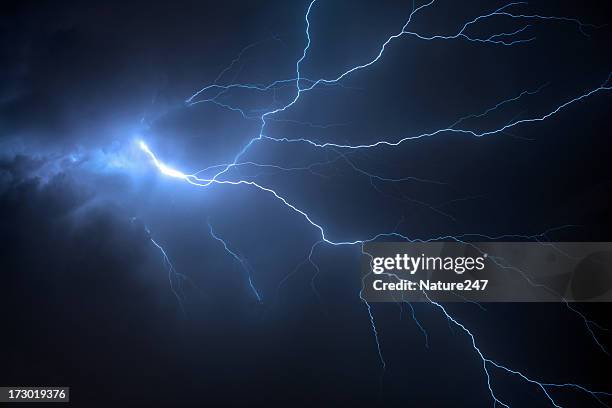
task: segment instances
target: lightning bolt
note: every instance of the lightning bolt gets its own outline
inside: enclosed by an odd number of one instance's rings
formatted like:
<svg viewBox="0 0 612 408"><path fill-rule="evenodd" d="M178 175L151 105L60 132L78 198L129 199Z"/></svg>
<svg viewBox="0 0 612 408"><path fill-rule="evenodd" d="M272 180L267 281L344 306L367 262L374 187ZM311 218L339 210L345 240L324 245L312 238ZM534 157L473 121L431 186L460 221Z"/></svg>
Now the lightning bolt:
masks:
<svg viewBox="0 0 612 408"><path fill-rule="evenodd" d="M434 7L435 0L414 7L402 27L383 42L373 56L330 78L311 79L302 74L302 67L311 46L311 15L317 0L309 2L304 18L306 42L295 64L295 75L266 84L234 83L223 85L218 82L240 59L243 53L253 47L246 47L217 78L213 83L202 88L186 99L185 104L189 107L204 103L210 103L239 113L244 119L259 121L259 132L237 151L232 162L207 167L194 173L189 173L169 166L162 161L142 139L136 143L161 174L204 189L213 185L251 188L267 195L300 217L318 233L319 239L312 247L306 260L295 269L308 262L316 270L311 283L315 291L314 280L320 271L313 259L314 250L318 245L345 246L360 246L362 253L364 244L384 238L391 238L411 242L426 242L412 239L397 232L380 233L366 238L339 239L328 235L324 226L316 221L316 217L279 191L254 180L255 176L236 178L233 169L244 167L282 171L308 171L315 175L315 168L338 161L346 162L355 173L367 176L374 187L374 182L436 182L417 178L389 178L373 174L354 165L348 155L352 151L386 146L396 148L411 141L447 134L460 134L480 138L500 134L518 127L545 121L566 111L573 105L612 90L611 80L612 72L604 81L572 98L558 103L544 114L497 124L485 130L467 127L466 123L481 119L495 111L522 98L537 95L547 84L500 101L480 112L462 116L446 126L419 134L408 135L396 140L378 139L370 143L358 144L344 144L302 138L274 137L266 135L267 122L286 120L276 117L300 102L302 95L320 87L343 86L342 81L356 72L373 67L382 59L389 45L402 38L411 38L422 41L464 41L501 47L519 47L535 41L536 37L529 34L533 23L553 23L574 25L585 36L598 27L573 18L521 13L512 10L525 6L526 2L513 2L465 21L461 27L449 33L427 34L412 30L411 23L425 10ZM424 293L430 305L450 323L461 330L468 338L472 349L481 363L487 389L494 404L509 407L509 402L502 400L492 383L492 377L497 370L511 375L530 385L537 386L553 407L561 407L553 395L553 390L566 388L586 393L605 406L603 397L612 397L611 393L591 390L579 384L546 382L534 379L520 371L498 362L485 354L471 329L451 315L443 305L432 300ZM314 163L304 167L285 167L242 159L256 143L301 143L310 148L333 150L337 156L330 161ZM234 90L268 93L291 86L295 92L288 101L280 104L275 96L271 108L255 112L220 100ZM482 36L475 34L479 24L496 17L523 24L511 31ZM209 231L212 238L221 243L224 249L243 269L254 296L261 301L260 294L254 286L251 271L244 258L229 246L226 241L216 234L209 221ZM367 311L376 348L383 370L386 366L381 338L376 322L374 308L365 299L360 291L359 296ZM413 305L408 303L412 319L425 338L425 346L429 347L427 331L417 318ZM440 236L425 241L461 240L473 236L486 237L478 234L465 234L458 236ZM593 322L567 304L569 308L580 316L598 345L605 350L592 331ZM174 271L164 249L152 239L151 240L160 250L170 270ZM295 122L310 127L327 127L307 122ZM539 239L546 233L533 236L519 236L524 239ZM213 169L211 176L201 175ZM487 237L493 240L501 237Z"/></svg>
<svg viewBox="0 0 612 408"><path fill-rule="evenodd" d="M212 238L221 243L225 251L233 257L238 264L242 267L247 277L248 283L251 290L258 301L261 302L262 299L260 294L256 288L253 281L252 274L250 267L247 262L246 259L230 249L227 243L219 236L215 232L208 218L208 225L210 234Z"/></svg>

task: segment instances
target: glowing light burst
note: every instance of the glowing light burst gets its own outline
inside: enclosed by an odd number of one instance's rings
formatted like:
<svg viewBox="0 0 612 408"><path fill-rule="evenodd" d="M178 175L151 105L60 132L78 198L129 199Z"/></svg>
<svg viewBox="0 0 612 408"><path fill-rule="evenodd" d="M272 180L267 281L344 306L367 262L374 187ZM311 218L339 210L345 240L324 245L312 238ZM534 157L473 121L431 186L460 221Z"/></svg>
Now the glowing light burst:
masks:
<svg viewBox="0 0 612 408"><path fill-rule="evenodd" d="M342 144L331 142L320 142L307 138L277 138L265 135L266 125L269 121L280 120L274 116L297 104L303 94L322 86L342 86L341 81L355 72L372 67L382 58L389 44L404 36L423 41L466 41L504 47L524 46L536 38L528 35L533 23L546 22L575 25L583 35L589 36L587 31L596 27L573 18L517 13L510 11L515 7L527 4L523 2L512 2L490 12L479 15L465 22L459 30L453 33L427 35L408 29L412 21L424 10L435 4L434 0L413 8L401 29L386 39L373 57L331 78L305 78L301 72L301 65L308 55L311 46L310 19L316 0L309 2L305 15L305 31L306 43L300 56L295 65L295 75L291 78L278 80L268 84L237 83L224 85L218 83L223 74L236 64L242 53L253 46L247 46L228 68L224 69L213 83L197 91L186 100L187 106L205 103L211 103L240 113L244 118L259 120L259 133L249 140L235 155L231 162L210 167L191 174L165 164L143 140L137 141L139 147L161 174L200 187L223 185L250 187L266 193L297 214L318 231L320 238L312 247L307 260L318 272L319 268L312 259L314 249L318 244L339 245L359 245L363 253L363 244L382 238L392 238L413 242L418 241L396 232L380 233L370 237L355 239L332 239L321 224L316 222L314 216L276 190L249 179L241 178L236 179L230 169L246 166L258 168L267 167L282 171L292 171L297 169L250 161L240 161L255 143L300 143L319 149L334 149L337 153L337 160L350 161L343 152L358 149L375 149L382 146L397 147L407 142L448 133L455 133L478 137L492 136L516 127L544 121L559 114L570 106L597 94L612 90L610 80L612 73L602 83L570 99L561 102L544 114L500 124L483 131L458 127L469 119L481 118L505 105L516 101L525 96L536 95L546 84L534 90L526 90L517 95L500 101L484 111L461 117L449 125L420 134L406 136L397 140L380 139L366 144ZM518 370L513 369L486 356L480 347L472 330L452 316L443 305L430 299L425 292L429 304L437 310L451 323L460 329L469 339L473 350L481 361L487 389L494 404L509 407L492 385L491 380L494 371L502 371L539 388L553 407L561 407L551 393L553 389L568 388L586 393L605 406L602 397L611 397L610 393L594 391L577 384L565 383L556 384L535 380ZM255 114L220 101L220 97L235 89L265 92L292 85L296 93L287 102ZM484 37L471 33L478 24L493 17L530 22L510 32L500 32ZM223 245L225 251L244 268L252 293L259 301L262 297L254 285L250 271L243 257L229 247L226 241L218 236L209 223L209 231L212 237ZM378 353L383 369L387 366L383 356L383 347L376 324L373 308L359 293L360 297L366 307ZM354 171L369 177L371 182L376 181L394 182L410 180L421 182L434 182L412 178L390 179L372 174L352 165ZM568 304L570 309L581 317L596 343L606 352L594 333L591 326L597 326ZM408 303L414 321L424 336L425 346L429 348L428 335L423 324L416 317L414 307ZM446 240L461 241L469 236L465 234L460 236L443 236L432 238L427 241ZM160 250L170 270L174 270L161 246L151 239ZM207 178L199 175L213 168L215 173ZM536 236L520 236L524 238L540 240L546 233ZM312 172L314 164L300 169ZM486 237L494 240L501 237Z"/></svg>
<svg viewBox="0 0 612 408"><path fill-rule="evenodd" d="M187 180L188 176L180 171L172 168L159 161L144 141L138 141L139 146L153 161L153 162L162 174L172 177L178 178L180 179Z"/></svg>

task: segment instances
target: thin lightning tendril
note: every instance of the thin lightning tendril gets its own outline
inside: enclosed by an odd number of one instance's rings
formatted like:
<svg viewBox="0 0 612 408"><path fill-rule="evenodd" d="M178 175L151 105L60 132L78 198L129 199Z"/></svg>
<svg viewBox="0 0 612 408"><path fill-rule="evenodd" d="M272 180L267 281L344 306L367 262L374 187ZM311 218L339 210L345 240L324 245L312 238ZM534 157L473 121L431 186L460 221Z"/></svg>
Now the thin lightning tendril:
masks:
<svg viewBox="0 0 612 408"><path fill-rule="evenodd" d="M225 251L232 256L235 260L243 269L246 275L249 286L254 295L259 302L263 301L262 300L261 296L254 284L251 271L246 259L230 249L227 243L215 232L209 218L208 223L209 231L212 238L221 243Z"/></svg>

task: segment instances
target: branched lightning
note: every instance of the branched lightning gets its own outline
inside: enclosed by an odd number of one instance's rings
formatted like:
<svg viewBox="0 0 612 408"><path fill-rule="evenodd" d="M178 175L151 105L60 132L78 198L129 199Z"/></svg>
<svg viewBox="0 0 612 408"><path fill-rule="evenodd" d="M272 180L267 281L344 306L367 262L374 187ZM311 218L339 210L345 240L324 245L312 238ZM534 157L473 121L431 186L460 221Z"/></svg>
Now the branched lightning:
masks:
<svg viewBox="0 0 612 408"><path fill-rule="evenodd" d="M186 276L177 272L168 255L165 249L155 240L151 237L148 229L146 229L147 233L149 234L149 238L151 242L161 253L164 265L168 271L168 277L169 283L171 290L175 296L183 313L185 313L185 309L183 303L184 296L183 289L183 282L189 279Z"/></svg>
<svg viewBox="0 0 612 408"><path fill-rule="evenodd" d="M314 280L321 271L312 258L318 245L346 246L359 245L362 253L364 244L383 238L391 238L411 242L451 240L460 242L471 237L484 237L494 240L513 236L489 237L478 234L433 237L427 240L413 239L394 231L363 238L341 239L329 236L324 226L316 220L316 216L275 189L255 180L257 175L237 178L233 170L241 167L279 171L305 171L321 176L317 168L340 162L347 164L352 171L368 178L372 186L379 191L374 182L414 182L441 183L436 181L412 177L386 177L369 172L357 166L349 157L351 150L379 148L384 146L395 148L410 141L452 133L480 138L499 134L520 126L542 122L595 95L612 90L610 80L612 73L602 83L552 107L546 113L495 125L486 130L476 130L465 125L524 97L537 95L547 84L500 101L477 113L461 116L447 126L416 135L408 135L397 140L377 139L371 143L357 144L344 144L317 141L307 138L272 137L266 134L266 123L274 121L292 121L277 117L298 103L302 95L316 88L343 86L342 81L358 71L374 67L383 56L389 45L401 38L411 38L423 41L447 41L460 40L492 46L510 47L523 46L537 38L528 34L533 23L544 22L575 25L582 34L588 36L587 30L598 28L573 18L520 13L511 11L526 4L525 2L512 2L490 12L473 17L451 33L426 34L409 29L414 19L427 9L433 8L435 0L414 7L400 30L386 39L380 46L374 56L330 78L311 79L301 72L311 46L311 15L317 0L311 0L304 16L306 43L295 64L295 73L288 78L264 84L235 83L223 85L218 82L239 61L242 54L255 45L247 46L229 66L222 71L212 84L202 88L185 100L187 106L210 103L239 113L244 119L259 121L259 132L238 151L231 162L213 165L191 174L166 165L142 139L137 144L161 174L202 188L217 185L250 187L271 197L306 221L320 235L305 260L280 282L279 287L304 264L309 263L315 271L312 280L312 287L316 294ZM472 330L452 316L443 305L432 300L424 293L429 303L470 339L471 347L481 362L487 389L494 403L509 408L509 402L503 400L492 384L492 376L496 370L504 372L538 388L553 407L561 407L552 394L554 389L567 388L586 393L605 406L602 397L611 397L610 393L593 391L581 385L568 383L551 383L535 380L522 372L495 361L484 353ZM299 167L289 167L243 159L254 143L300 143L312 148L332 150L335 154L333 159ZM294 89L294 95L282 104L275 97L271 107L257 112L224 102L221 98L234 90L246 90L259 93L275 92L278 88ZM506 19L524 24L508 32L499 32L484 37L473 33L479 24L494 17ZM226 241L217 235L208 221L209 233L243 269L254 296L260 301L261 297L253 282L252 271L243 257L229 247ZM384 370L387 364L383 356L383 347L373 308L360 291L359 296L366 309L378 355ZM178 299L176 272L162 247L151 238L151 242L161 251L169 272L171 287ZM417 317L413 305L406 302L411 310L411 317L424 337L425 346L429 348L429 335ZM568 307L580 316L597 344L606 352L591 328L598 326L566 302ZM323 125L295 121L294 123L315 128L337 126L342 124ZM515 238L540 240L546 233L532 236L514 236ZM439 207L420 202L441 214Z"/></svg>
<svg viewBox="0 0 612 408"><path fill-rule="evenodd" d="M246 274L248 283L251 290L258 301L261 302L262 299L260 294L256 288L253 281L251 269L245 258L239 255L235 252L231 250L225 240L224 240L215 232L209 218L208 223L209 231L212 238L221 243L225 251L233 257L236 262L240 265Z"/></svg>
<svg viewBox="0 0 612 408"><path fill-rule="evenodd" d="M438 308L447 319L462 330L470 338L472 347L482 362L482 365L486 380L488 389L494 402L508 408L510 406L501 401L491 385L491 378L490 367L493 367L515 376L530 384L537 386L543 393L553 406L559 408L561 407L550 393L550 388L571 388L579 390L588 394L594 398L603 405L607 406L601 398L603 396L612 396L612 393L590 390L578 384L566 383L561 383L557 384L538 381L531 378L519 371L507 367L489 358L484 354L479 346L473 333L463 324L450 315L445 307L439 303L430 299L426 292L422 292L431 304Z"/></svg>

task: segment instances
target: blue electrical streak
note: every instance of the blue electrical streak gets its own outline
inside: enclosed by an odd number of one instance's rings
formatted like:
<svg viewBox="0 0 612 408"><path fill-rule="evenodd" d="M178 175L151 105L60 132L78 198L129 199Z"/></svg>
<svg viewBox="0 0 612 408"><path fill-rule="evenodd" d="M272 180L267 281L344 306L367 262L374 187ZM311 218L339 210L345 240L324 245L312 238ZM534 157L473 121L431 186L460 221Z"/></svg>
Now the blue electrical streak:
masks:
<svg viewBox="0 0 612 408"><path fill-rule="evenodd" d="M236 180L218 179L219 173L212 178L201 178L194 174L187 174L179 170L174 169L168 166L158 159L145 142L141 140L138 143L141 149L148 155L152 162L162 174L185 181L192 185L200 187L207 187L212 184L221 185L230 185L235 186L239 185L252 186L271 195L287 207L300 215L309 223L319 231L320 237L323 242L336 246L347 245L355 245L370 242L385 236L394 236L409 240L409 238L397 233L385 233L377 234L372 237L365 239L338 241L330 240L327 236L323 227L319 224L313 221L309 214L292 203L273 189L262 185L256 182L248 180Z"/></svg>
<svg viewBox="0 0 612 408"><path fill-rule="evenodd" d="M409 25L418 14L434 4L433 0L414 8L400 31L390 36L381 45L377 54L366 62L354 66L332 78L312 79L302 75L301 68L311 46L310 19L316 0L309 2L305 15L305 26L306 43L299 58L295 64L295 74L292 78L275 81L269 84L235 84L221 85L217 83L223 75L235 65L248 47L217 77L213 84L204 87L185 100L187 107L202 103L212 103L222 108L240 113L245 119L258 120L260 124L259 133L248 141L236 154L232 162L211 166L192 174L167 166L142 139L137 143L160 173L198 187L207 187L213 185L248 186L266 193L300 216L316 230L320 238L311 248L307 259L281 281L281 285L307 261L316 269L311 281L315 292L314 281L320 270L312 258L316 247L323 243L335 246L361 245L361 250L365 255L363 244L377 240L392 238L413 242L424 242L446 240L458 241L470 237L484 237L494 240L506 238L536 239L545 238L548 232L532 236L508 235L490 237L480 234L464 234L456 236L443 236L427 239L412 239L397 232L379 233L369 238L341 240L328 237L324 226L316 222L311 214L273 188L252 180L253 177L235 179L232 170L242 166L251 166L257 168L270 168L281 171L313 171L314 167L336 161L318 162L304 167L287 167L240 160L257 141L268 141L286 143L304 143L319 148L332 148L337 154L336 160L342 159L356 172L368 177L375 189L374 181L398 182L405 181L432 181L416 178L388 178L375 175L359 168L343 153L336 150L347 150L373 148L381 146L396 147L405 142L447 133L454 133L480 137L503 133L510 129L521 125L545 121L574 104L597 94L612 90L612 86L608 85L612 74L600 85L556 106L543 115L522 119L515 119L485 131L456 127L468 120L481 118L498 109L525 96L538 94L545 85L532 91L523 91L517 96L502 101L482 112L461 117L448 127L391 141L383 139L367 144L342 144L330 142L319 142L306 138L275 138L265 134L266 123L276 121L286 121L313 127L324 127L309 123L274 117L297 104L303 94L323 86L343 86L341 81L358 71L374 66L382 57L389 44L402 37L411 37L426 41L440 40L445 41L458 39L500 46L516 46L534 41L535 37L517 38L532 26L526 25L509 32L501 32L484 37L466 33L478 23L496 16L516 20L547 21L576 24L581 34L588 35L584 28L598 28L573 18L514 13L507 10L527 3L511 2L489 13L480 15L464 23L462 27L453 34L442 34L428 35L408 30ZM445 307L429 298L425 292L428 302L442 312L448 322L459 328L470 338L472 347L481 360L488 390L494 403L509 407L495 391L492 385L492 369L503 371L539 388L554 407L561 407L549 392L553 389L571 388L588 394L604 405L601 396L610 397L612 393L593 391L579 384L565 383L549 383L534 380L521 372L501 364L486 356L482 351L472 331L449 314ZM295 94L288 102L279 105L275 95L271 107L255 114L237 106L218 100L234 89L266 92L289 86L295 87ZM372 305L363 298L363 287L358 296L366 307L373 336L383 370L388 366L383 356L382 345ZM257 298L261 299L253 284L249 269L245 264L243 258L229 248L226 242L217 236L209 223L210 234L213 238L222 243L226 252L242 265L247 275L250 287ZM599 327L566 302L567 306L581 317L597 344L605 351L595 336L591 326ZM408 302L413 320L425 338L425 346L429 347L427 331L416 317L414 307ZM163 253L165 262L171 265L164 250L155 241L151 240ZM215 169L211 176L201 176L204 172Z"/></svg>
<svg viewBox="0 0 612 408"><path fill-rule="evenodd" d="M465 24L456 34L450 35L443 35L425 36L415 32L410 32L403 30L404 34L411 35L423 40L449 40L461 38L469 41L505 45L513 45L533 41L535 37L524 39L513 40L509 42L504 40L497 40L498 37L509 36L515 35L526 30L530 26L526 26L513 32L496 34L485 39L468 36L465 32L471 25L485 19L497 16L502 16L514 19L551 20L551 21L570 22L576 24L583 35L588 36L584 29L586 27L599 28L592 24L585 24L576 19L563 17L520 14L515 14L503 11L514 6L528 4L525 2L512 2L498 9L491 13L479 16Z"/></svg>
<svg viewBox="0 0 612 408"><path fill-rule="evenodd" d="M448 218L453 221L457 220L451 215L443 211L437 206L435 206L418 199L406 197L405 195L398 197L384 192L379 186L375 184L375 181L383 181L397 183L407 181L417 181L440 185L444 185L445 183L432 180L426 180L413 177L391 178L385 178L371 174L358 168L345 156L345 159L352 169L368 177L372 188L382 195L404 202L413 203L428 209L437 214ZM340 154L342 153L336 152Z"/></svg>
<svg viewBox="0 0 612 408"><path fill-rule="evenodd" d="M246 275L249 286L254 295L259 302L263 301L262 300L261 296L254 284L251 271L249 266L247 263L245 258L239 255L235 252L231 250L225 240L224 240L216 234L209 219L208 224L210 234L215 240L220 242L223 246L226 252L232 256L235 260L243 269Z"/></svg>
<svg viewBox="0 0 612 408"><path fill-rule="evenodd" d="M542 233L528 236L529 235L508 234L493 236L482 234L463 234L452 236L437 237L426 240L415 239L411 240L403 236L401 237L411 242L451 241L467 244L481 253L483 252L479 249L463 239L486 239L490 241L497 241L511 239L515 239L540 242L542 245L554 247L561 255L569 257L571 256L557 249L554 244L543 240L547 238L550 233L567 228L576 227L576 225L565 225L546 230ZM564 303L567 308L578 316L583 322L589 334L592 339L602 352L609 356L610 354L600 341L595 332L593 327L606 332L608 329L587 318L584 314L579 311L568 301L555 291L544 285L533 282L530 276L524 271L511 265L506 265L502 263L503 259L489 255L488 258L494 262L500 268L514 271L520 274L531 286L540 288L558 297L560 301ZM477 305L482 308L478 303Z"/></svg>
<svg viewBox="0 0 612 408"><path fill-rule="evenodd" d="M242 49L236 57L231 61L229 65L220 72L212 84L217 84L223 77L226 73L233 69L236 64L238 64L244 55L246 53L250 50L269 40L264 40L258 41L248 45ZM281 42L278 38L273 37L270 39Z"/></svg>
<svg viewBox="0 0 612 408"><path fill-rule="evenodd" d="M168 277L171 290L175 296L183 313L185 313L185 309L183 303L183 281L187 279L186 276L181 274L177 272L173 265L164 248L156 241L151 237L150 240L154 246L158 248L162 255L164 265L168 270Z"/></svg>
<svg viewBox="0 0 612 408"><path fill-rule="evenodd" d="M422 178L414 176L396 177L386 177L366 171L359 167L344 153L335 151L336 157L329 160L313 162L305 166L299 166L289 167L266 163L260 163L249 161L238 162L231 167L234 169L245 167L250 167L262 169L271 169L280 172L308 172L313 175L327 177L321 172L314 171L316 168L334 165L339 162L344 162L354 171L367 177L372 185L374 181L395 183L404 182L414 182L439 185L446 185L446 183L440 181ZM210 170L225 167L226 164L211 165L192 174L197 176ZM255 178L264 173L258 173L245 176L251 178Z"/></svg>
<svg viewBox="0 0 612 408"><path fill-rule="evenodd" d="M315 271L311 279L311 287L316 296L320 299L319 293L316 288L315 281L316 278L320 272L320 268L316 263L313 258L315 249L318 245L323 243L323 241L316 241L311 247L307 257L282 279L280 281L277 288L277 297L279 291L288 280L299 271L302 267L308 263L312 266Z"/></svg>
<svg viewBox="0 0 612 408"><path fill-rule="evenodd" d="M222 85L214 83L201 89L185 100L185 105L190 106L210 102L215 102L220 97L229 94L226 92L237 89L263 92L267 92L285 88L293 88L293 86L297 80L297 78L287 78L289 79L278 80L266 85L267 84L245 83L243 84L239 83L226 85ZM327 84L322 84L332 87L340 87L344 89L355 89L344 85L339 80L338 82ZM300 78L301 82L313 85L318 81L307 78ZM198 99L202 94L206 94L209 91L217 91L207 98Z"/></svg>
<svg viewBox="0 0 612 408"><path fill-rule="evenodd" d="M291 139L287 138L275 138L264 135L265 126L269 116L285 111L298 101L302 93L309 91L320 85L334 85L352 73L375 64L382 56L387 46L394 40L406 34L419 36L419 38L427 40L438 39L449 40L462 37L479 42L490 42L495 44L512 45L504 42L487 39L474 39L466 35L465 31L472 25L484 19L496 16L503 16L518 19L532 19L549 20L576 23L582 32L584 27L597 27L591 24L585 24L576 19L562 17L518 14L505 13L506 8L527 3L523 2L516 2L510 3L488 14L479 16L465 23L458 33L452 36L439 36L428 38L417 33L406 31L407 27L418 12L434 4L436 0L433 0L414 9L400 32L389 37L381 46L378 54L368 62L351 68L344 72L334 79L305 80L311 84L305 88L300 86L301 80L300 65L305 58L311 43L309 15L316 0L310 3L305 16L307 42L302 54L296 65L296 76L295 80L297 91L295 97L286 105L266 112L259 118L262 122L259 135L249 141L237 155L234 161L226 165L213 179L223 174L236 164L237 160L257 141L264 139L280 142L305 142L317 147L330 147L355 149L376 147L381 145L396 146L406 141L433 136L447 132L453 132L467 134L478 137L486 136L503 132L520 124L545 120L554 115L567 106L600 91L611 90L612 88L603 84L599 87L573 99L559 106L551 112L540 117L513 121L499 128L483 132L466 129L454 129L457 123L445 128L422 134L403 138L395 142L383 140L371 144L351 145L346 145L334 143L318 143L312 140L304 138ZM227 85L224 89L233 88L250 88L260 90L267 90L282 82L289 82L293 80L282 80L263 87L238 84ZM219 85L213 84L197 92L185 101L189 104L203 91ZM489 37L506 36L513 33L501 33ZM500 105L515 99L499 102ZM460 118L459 122L465 118Z"/></svg>
<svg viewBox="0 0 612 408"><path fill-rule="evenodd" d="M321 235L321 241L336 246L361 244L363 253L363 244L385 237L393 237L412 242L423 242L447 240L462 242L461 237L475 236L486 237L493 240L513 237L525 239L529 237L518 235L503 235L494 237L478 234L465 234L458 236L442 236L425 240L411 239L397 232L381 233L365 240L343 241L334 242L328 239L322 226L313 222L309 215L289 202L275 191L251 181L241 180L234 181L226 180L201 179L193 175L188 175L182 172L168 167L159 160L143 141L139 141L140 145L143 151L148 154L152 161L161 173L176 178L184 180L193 185L203 187L212 184L249 185L271 194L285 205L302 216L312 225L318 229ZM610 395L604 392L595 392L576 384L554 385L541 383L530 379L519 372L508 368L484 357L476 345L474 336L462 325L450 316L442 306L428 298L430 302L443 310L448 319L468 333L472 339L473 346L483 361L483 366L486 375L488 388L494 401L505 407L509 407L496 396L491 386L488 365L492 365L519 376L529 383L537 384L544 392L547 397L555 407L560 407L547 391L546 387L571 387L589 392L593 396ZM364 298L362 289L359 293L359 297L366 307L378 354L383 370L386 369L387 364L383 356L381 342L372 307L368 301ZM226 247L227 251L238 260L242 259ZM547 231L531 237L542 237L551 231ZM425 333L422 326L418 320L414 319L419 328ZM594 335L588 324L589 332ZM596 342L605 351L596 338ZM584 321L588 321L582 314ZM522 275L527 279L527 275Z"/></svg>
<svg viewBox="0 0 612 408"><path fill-rule="evenodd" d="M422 333L424 337L425 345L426 348L429 348L429 337L427 332L424 328L420 321L416 316L416 312L414 307L412 303L410 302L404 302L407 303L410 308L411 312L411 316L413 320L419 329Z"/></svg>
<svg viewBox="0 0 612 408"><path fill-rule="evenodd" d="M520 100L523 96L528 95L534 95L538 93L543 89L551 83L547 83L542 85L536 89L532 91L527 90L523 91L518 95L514 97L504 100L491 107L487 109L483 112L479 114L473 114L462 117L448 127L449 128L453 128L461 123L466 120L480 118L484 117L490 113L497 110L503 106L516 101Z"/></svg>
<svg viewBox="0 0 612 408"><path fill-rule="evenodd" d="M317 263L313 259L314 252L317 246L323 242L317 241L311 248L308 258L308 261L312 266L315 270L315 272L312 276L310 285L313 292L317 297L322 304L322 299L317 289L315 281L321 271Z"/></svg>
<svg viewBox="0 0 612 408"><path fill-rule="evenodd" d="M319 143L306 138L291 139L287 138L275 138L267 136L262 137L266 139L278 142L301 142L309 144L318 148L324 148L329 147L347 149L364 149L385 146L395 147L405 142L434 136L446 133L455 133L468 135L476 137L484 137L500 133L523 124L542 122L558 114L569 106L598 93L612 90L612 86L607 85L609 78L599 86L584 93L559 105L554 109L543 115L525 119L514 120L502 126L487 131L479 132L474 130L464 129L457 129L453 127L449 127L438 129L434 131L412 136L405 137L395 141L380 140L369 144L362 144L354 145L340 144L329 142L323 143Z"/></svg>
<svg viewBox="0 0 612 408"><path fill-rule="evenodd" d="M326 129L347 126L351 123L339 123L323 124L319 124L311 122L306 122L290 119L280 119L268 118L268 121L274 122L278 122L282 123L283 122L288 123L305 126L312 128L319 129Z"/></svg>
<svg viewBox="0 0 612 408"><path fill-rule="evenodd" d="M191 279L187 275L177 272L164 247L153 238L149 228L145 226L144 229L150 242L159 250L162 256L163 265L167 270L170 289L176 298L183 314L187 314L184 305L184 298L185 296L183 290L184 286L184 282L188 282L193 287L197 289L197 287ZM135 216L130 219L131 223L135 223L137 219Z"/></svg>
<svg viewBox="0 0 612 408"><path fill-rule="evenodd" d="M492 35L488 38L484 39L470 37L465 32L469 27L484 19L496 16L503 16L518 20L523 19L547 20L576 23L583 34L584 27L599 28L592 24L583 23L576 19L563 17L519 14L514 14L503 11L513 6L526 4L526 2L511 2L490 13L478 16L472 20L465 23L463 27L454 35L447 36L441 35L428 37L415 32L406 31L414 16L421 11L433 5L436 0L431 1L413 9L401 30L387 39L381 46L377 55L366 63L354 66L332 79L323 78L315 80L300 77L299 65L305 58L311 42L309 30L310 26L309 17L312 7L316 0L309 4L305 18L307 43L303 51L302 56L296 63L297 78L274 81L270 85L248 84L232 84L223 86L216 84L209 85L198 91L186 100L186 104L193 104L195 99L202 93L210 89L220 89L225 90L235 88L240 88L267 91L280 84L295 81L297 85L297 93L295 98L288 104L271 112L267 112L264 116L280 112L285 110L297 102L302 92L309 91L321 85L335 85L352 73L371 66L380 60L388 45L395 40L405 35L410 35L425 40L439 39L448 40L459 38L463 38L471 41L488 43L500 45L513 45L533 40L533 38L525 40L516 40L509 43L495 38L518 34L526 30L528 26L509 33L500 33ZM300 82L311 83L305 88L300 87Z"/></svg>
<svg viewBox="0 0 612 408"><path fill-rule="evenodd" d="M367 301L363 296L363 291L365 287L365 280L368 274L364 274L362 278L362 287L359 293L359 298L366 306L369 318L373 336L375 341L380 362L381 362L383 371L386 369L386 362L383 356L380 339L371 305ZM361 243L360 248L362 255L368 256L370 259L370 265L373 261L373 257L370 253L365 252L363 243ZM417 323L419 326L421 325Z"/></svg>
<svg viewBox="0 0 612 408"><path fill-rule="evenodd" d="M481 234L464 234L457 236L453 236L437 237L429 239L410 239L394 232L390 234L381 234L381 236L396 236L411 242L453 241L470 245L473 248L483 253L480 249L468 242L462 240L461 238L475 238L479 239L486 238L492 241L511 239L534 240L544 245L548 244L554 248L554 244L540 240L549 234L554 231L573 226L567 225L549 229L539 234L529 236L512 234L508 234L497 236L489 236ZM602 330L607 330L596 323L590 320L576 309L565 299L549 288L544 285L534 283L528 275L523 271L515 267L502 265L499 260L489 254L488 258L495 262L499 267L516 271L530 284L535 287L539 287L550 293L557 295L566 306L583 320L588 331L594 341L597 345L605 354L610 355L600 342L591 327L592 325ZM383 368L386 366L381 351L380 344L371 306L366 302L368 308L368 312L372 325L372 329L375 336L378 351ZM401 302L408 304L411 309L413 320L425 337L425 345L428 349L428 334L418 319L416 318L414 308L412 304L402 299ZM597 396L602 395L610 396L612 393L600 392L593 392L577 384L565 384L563 386L567 387L571 386L589 393L599 401L603 403ZM498 364L492 360L486 361L497 367L516 374L521 374ZM371 263L374 257L365 251L362 243L361 250L362 254L369 257ZM401 280L398 276L392 273L385 273L383 274ZM485 372L490 388L490 379L488 371L485 366ZM563 387L559 385L549 383L544 386L556 387ZM483 310L487 311L478 302L469 302L475 304ZM503 404L492 393L493 401ZM424 293L426 298L429 302L435 303ZM362 279L362 285L366 277L370 275L366 274ZM360 292L360 298L365 301ZM457 323L453 319L452 323ZM528 382L536 383L530 380Z"/></svg>
<svg viewBox="0 0 612 408"><path fill-rule="evenodd" d="M564 302L568 308L579 316L583 321L586 328L596 343L603 352L609 356L611 355L608 351L599 340L593 329L593 327L604 331L608 331L608 329L589 319L582 313L570 304L567 300L563 299Z"/></svg>
<svg viewBox="0 0 612 408"><path fill-rule="evenodd" d="M603 405L608 406L599 398L602 396L612 396L612 393L590 390L578 384L567 383L557 384L538 381L533 379L518 371L496 362L485 355L477 344L476 339L472 332L464 325L450 315L445 307L429 298L426 292L422 292L428 301L428 302L437 307L444 315L447 319L462 330L470 338L472 347L479 357L482 362L483 369L486 379L488 389L493 400L503 406L509 408L509 405L501 401L494 391L491 382L491 375L488 367L492 366L520 378L526 382L537 386L544 394L554 407L561 408L561 407L549 392L549 388L573 388L584 392L590 395Z"/></svg>
<svg viewBox="0 0 612 408"><path fill-rule="evenodd" d="M582 319L585 326L592 339L601 350L604 353L609 356L610 354L604 346L599 340L595 332L592 327L595 327L601 330L607 330L593 321L587 318L584 314L580 312L567 301L562 295L545 285L533 282L530 276L524 271L512 265L506 265L502 263L505 259L489 255L488 258L495 263L498 267L519 273L532 287L536 287L544 290L549 293L554 295L564 303L568 309L577 315ZM570 256L561 251L557 251L568 258ZM535 236L534 238L546 246L546 243L538 240ZM548 245L556 249L553 243ZM538 236L545 236L546 232ZM474 247L476 249L481 252L478 248Z"/></svg>

